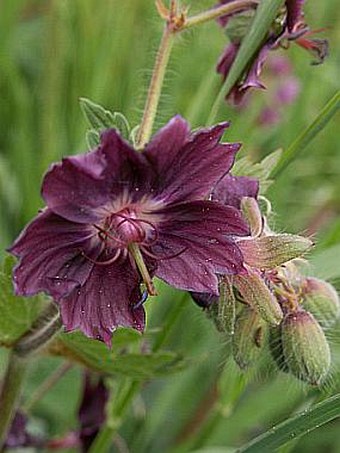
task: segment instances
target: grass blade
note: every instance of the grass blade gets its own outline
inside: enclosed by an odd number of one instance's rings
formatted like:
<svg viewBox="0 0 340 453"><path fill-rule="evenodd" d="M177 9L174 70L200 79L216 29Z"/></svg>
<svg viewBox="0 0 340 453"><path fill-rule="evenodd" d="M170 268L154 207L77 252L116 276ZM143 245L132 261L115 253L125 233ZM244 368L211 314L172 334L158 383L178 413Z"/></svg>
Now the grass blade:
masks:
<svg viewBox="0 0 340 453"><path fill-rule="evenodd" d="M297 156L301 151L305 149L308 145L324 128L340 108L340 91L338 91L330 100L321 111L310 126L308 126L294 142L289 146L287 150L283 152L282 156L277 165L273 170L270 176L274 178L278 176Z"/></svg>
<svg viewBox="0 0 340 453"><path fill-rule="evenodd" d="M236 453L259 453L272 452L290 441L310 432L311 431L340 416L340 393L319 403L310 409L296 415L286 420L280 424L254 439L236 451Z"/></svg>

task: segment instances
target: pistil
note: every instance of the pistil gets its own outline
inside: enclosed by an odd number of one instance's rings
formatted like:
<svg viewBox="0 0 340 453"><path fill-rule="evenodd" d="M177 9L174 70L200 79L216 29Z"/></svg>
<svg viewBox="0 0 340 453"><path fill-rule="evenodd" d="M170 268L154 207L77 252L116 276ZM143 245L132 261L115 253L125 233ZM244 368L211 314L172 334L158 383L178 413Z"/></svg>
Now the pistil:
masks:
<svg viewBox="0 0 340 453"><path fill-rule="evenodd" d="M136 243L132 242L133 243L130 243L128 247L129 251L134 259L135 262L142 278L147 290L148 294L152 296L156 296L157 292L154 286L153 282L143 258L141 251L139 247Z"/></svg>

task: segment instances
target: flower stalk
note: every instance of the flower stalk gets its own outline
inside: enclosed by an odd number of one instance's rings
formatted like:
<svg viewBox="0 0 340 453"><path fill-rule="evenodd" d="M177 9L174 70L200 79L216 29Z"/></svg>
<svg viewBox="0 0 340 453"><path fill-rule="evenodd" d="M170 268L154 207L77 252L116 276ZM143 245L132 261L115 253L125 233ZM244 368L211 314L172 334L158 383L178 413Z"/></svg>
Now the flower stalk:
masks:
<svg viewBox="0 0 340 453"><path fill-rule="evenodd" d="M170 28L168 22L165 26L163 34L157 54L148 92L141 123L138 131L136 143L137 149L143 149L145 145L150 139L154 122L156 115L166 70L174 40L174 35Z"/></svg>
<svg viewBox="0 0 340 453"><path fill-rule="evenodd" d="M186 30L193 27L218 18L225 15L229 15L240 11L246 8L256 8L260 2L256 0L235 0L235 1L204 11L196 15L190 17L186 19L184 23L177 31L181 31Z"/></svg>

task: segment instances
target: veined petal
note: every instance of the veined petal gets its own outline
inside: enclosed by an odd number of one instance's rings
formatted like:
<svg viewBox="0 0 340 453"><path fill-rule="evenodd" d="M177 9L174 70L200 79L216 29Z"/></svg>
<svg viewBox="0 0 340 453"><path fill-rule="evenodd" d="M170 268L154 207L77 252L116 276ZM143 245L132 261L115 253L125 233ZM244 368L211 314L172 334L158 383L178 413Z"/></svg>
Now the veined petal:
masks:
<svg viewBox="0 0 340 453"><path fill-rule="evenodd" d="M95 260L100 252L100 244L93 237L93 231L82 224L73 223L66 220L47 209L28 225L9 250L13 254L21 259L19 263L15 268L14 273L15 290L17 294L29 296L44 290L53 297L59 297L68 293L75 287L81 285L88 277L93 265L84 255L85 254Z"/></svg>
<svg viewBox="0 0 340 453"><path fill-rule="evenodd" d="M168 171L169 167L178 157L179 153L181 153L181 149L188 140L190 136L190 131L188 123L179 115L176 115L162 128L153 136L150 142L146 147L143 153L156 169L158 175L163 175L163 173Z"/></svg>
<svg viewBox="0 0 340 453"><path fill-rule="evenodd" d="M167 282L169 284L181 289L194 292L203 292L218 295L218 280L216 274L230 274L243 273L244 269L242 265L243 258L241 252L234 242L223 237L213 238L207 233L204 237L200 237L197 241L194 235L190 237L187 236L183 237L172 234L160 233L160 244L153 248L154 255L158 255L157 268L155 275Z"/></svg>
<svg viewBox="0 0 340 453"><path fill-rule="evenodd" d="M129 193L133 202L139 200L143 195L147 194L151 191L156 177L154 169L150 164L144 154L136 151L130 144L121 137L117 131L113 129L109 129L102 134L101 139L101 152L106 156L107 166L105 171L106 177L106 181L112 198L122 193Z"/></svg>
<svg viewBox="0 0 340 453"><path fill-rule="evenodd" d="M245 236L249 234L249 228L245 222L239 210L231 206L225 206L214 201L203 200L191 201L193 202L174 204L166 207L160 210L155 211L155 215L161 215L164 219L160 225L160 231L165 233L170 232L179 236L192 235L207 234L213 237L215 234L222 235L230 235Z"/></svg>
<svg viewBox="0 0 340 453"><path fill-rule="evenodd" d="M168 164L158 179L158 186L155 190L157 195L163 199L166 203L177 203L194 200L207 196L213 187L229 170L233 164L236 152L240 149L240 144L236 143L232 143L218 144L221 138L225 129L228 127L228 123L223 123L214 127L202 130L192 135L185 145L181 148L177 155L168 160ZM158 151L162 154L162 148Z"/></svg>
<svg viewBox="0 0 340 453"><path fill-rule="evenodd" d="M119 326L132 328L143 331L145 322L145 315L143 307L133 308L142 298L140 290L141 279L137 271L133 268L128 260L120 260L106 266L94 266L88 279L82 286L75 289L66 297L59 299L63 323L68 331L79 329L87 336L104 341L107 345L111 347L111 339L113 331Z"/></svg>
<svg viewBox="0 0 340 453"><path fill-rule="evenodd" d="M42 196L50 209L57 214L71 221L83 223L87 223L95 221L98 217L95 208L105 204L109 199L109 191L104 177L104 173L106 166L105 156L98 149L89 153L64 158L61 163L54 164L46 174L43 181L42 190Z"/></svg>

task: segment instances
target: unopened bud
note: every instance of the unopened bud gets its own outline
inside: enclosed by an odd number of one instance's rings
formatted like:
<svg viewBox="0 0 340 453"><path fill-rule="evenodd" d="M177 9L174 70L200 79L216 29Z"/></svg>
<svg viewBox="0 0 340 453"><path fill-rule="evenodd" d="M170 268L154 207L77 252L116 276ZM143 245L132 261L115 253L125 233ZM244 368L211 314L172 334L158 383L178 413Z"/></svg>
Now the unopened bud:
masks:
<svg viewBox="0 0 340 453"><path fill-rule="evenodd" d="M313 314L323 327L329 327L333 325L339 317L340 313L340 304L338 295L334 287L327 282L316 278L306 278L302 286L302 300L303 308Z"/></svg>
<svg viewBox="0 0 340 453"><path fill-rule="evenodd" d="M212 319L218 331L222 333L226 333L229 335L233 335L234 331L235 317L235 308L236 302L231 282L230 282L226 276L220 279L219 288L219 296L214 296L208 300L207 294L203 300L197 293L193 293L194 300L202 306L204 302L209 302L205 306L208 317Z"/></svg>
<svg viewBox="0 0 340 453"><path fill-rule="evenodd" d="M257 358L264 342L264 338L266 331L266 327L258 313L249 307L244 307L237 317L235 323L235 329L233 337L232 346L233 356L235 361L239 366L240 368L244 369L250 366Z"/></svg>
<svg viewBox="0 0 340 453"><path fill-rule="evenodd" d="M303 310L299 310L288 314L285 318L282 324L282 345L284 357L291 373L300 379L313 385L319 385L326 377L330 368L331 358L329 345L322 329L316 320L313 315Z"/></svg>
<svg viewBox="0 0 340 453"><path fill-rule="evenodd" d="M256 310L263 319L263 320L273 326L279 325L283 317L283 313L281 308L275 297L266 285L263 279L257 274L253 272L250 272L246 275L239 275L233 276L233 280L234 284L240 293L246 303Z"/></svg>
<svg viewBox="0 0 340 453"><path fill-rule="evenodd" d="M272 269L285 263L293 259L301 256L309 250L314 244L307 238L300 236L288 234L279 234L277 235L264 236L259 238L243 239L238 241L238 244L241 249L245 261L249 266L260 269Z"/></svg>
<svg viewBox="0 0 340 453"><path fill-rule="evenodd" d="M263 220L261 212L259 206L257 202L254 198L250 197L243 197L241 200L241 210L246 220L249 225L251 233L251 236L255 237L260 235L262 231L263 227Z"/></svg>

